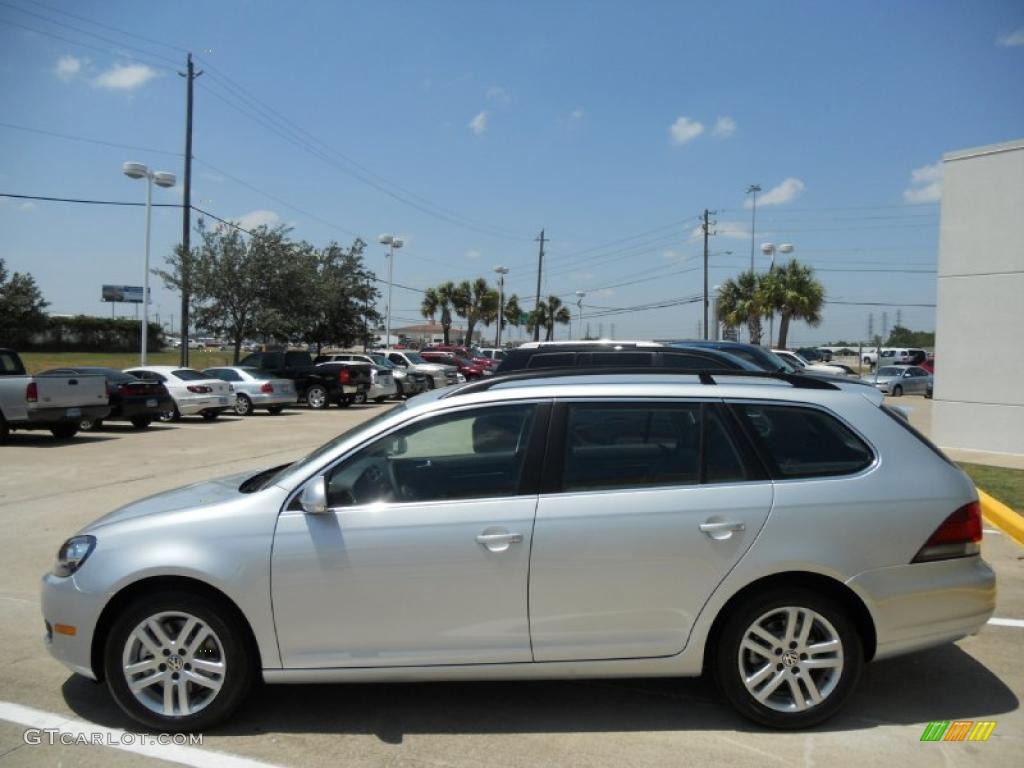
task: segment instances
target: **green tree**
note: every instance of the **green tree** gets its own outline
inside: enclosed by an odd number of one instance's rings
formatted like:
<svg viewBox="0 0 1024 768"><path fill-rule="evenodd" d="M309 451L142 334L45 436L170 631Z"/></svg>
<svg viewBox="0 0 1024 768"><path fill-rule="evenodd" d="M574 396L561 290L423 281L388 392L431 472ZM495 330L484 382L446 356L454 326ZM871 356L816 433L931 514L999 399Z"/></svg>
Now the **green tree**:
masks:
<svg viewBox="0 0 1024 768"><path fill-rule="evenodd" d="M439 313L443 332L444 344L450 344L450 330L452 322L451 314L457 291L453 282L449 281L436 287L428 288L425 292L421 304L421 313L424 318L428 318L434 323Z"/></svg>
<svg viewBox="0 0 1024 768"><path fill-rule="evenodd" d="M482 323L488 325L495 320L497 315L499 298L498 292L490 287L485 278L480 277L471 282L463 281L457 285L453 297L453 308L458 316L466 320L466 337L464 342L467 346L472 344L474 332L477 324Z"/></svg>
<svg viewBox="0 0 1024 768"><path fill-rule="evenodd" d="M518 327L521 323L522 310L516 293L506 297L505 300L503 315L504 319L503 323L503 327L512 326Z"/></svg>
<svg viewBox="0 0 1024 768"><path fill-rule="evenodd" d="M762 276L752 271L741 272L736 278L730 278L721 284L717 293L718 319L730 327L747 326L751 344L760 344L762 335L762 321L770 311Z"/></svg>
<svg viewBox="0 0 1024 768"><path fill-rule="evenodd" d="M559 297L552 295L545 299L541 299L539 305L528 315L527 330L531 332L536 328L541 328L545 330L545 341L552 341L554 338L555 324L567 325L571 319L569 309L565 307Z"/></svg>
<svg viewBox="0 0 1024 768"><path fill-rule="evenodd" d="M885 343L885 346L896 347L925 347L930 348L934 347L935 341L935 331L914 331L908 328L896 325L891 331L888 339Z"/></svg>
<svg viewBox="0 0 1024 768"><path fill-rule="evenodd" d="M44 299L33 277L29 273L8 272L4 260L0 258L0 339L4 344L18 345L28 340L32 334L44 328L47 323L47 317L44 311L49 304Z"/></svg>
<svg viewBox="0 0 1024 768"><path fill-rule="evenodd" d="M814 327L820 324L825 294L825 287L814 278L814 269L793 259L783 266L775 268L761 279L761 288L768 311L780 313L778 347L784 349L787 345L788 332L792 320L801 320Z"/></svg>

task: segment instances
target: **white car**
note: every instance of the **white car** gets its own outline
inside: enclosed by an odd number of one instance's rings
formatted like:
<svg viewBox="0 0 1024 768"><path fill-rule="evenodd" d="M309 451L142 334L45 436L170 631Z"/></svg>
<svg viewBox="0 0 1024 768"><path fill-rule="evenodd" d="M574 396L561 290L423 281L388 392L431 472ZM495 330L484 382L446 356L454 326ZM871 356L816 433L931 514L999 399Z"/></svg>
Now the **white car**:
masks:
<svg viewBox="0 0 1024 768"><path fill-rule="evenodd" d="M799 370L805 370L809 372L837 375L847 375L843 368L837 365L826 364L822 363L812 363L797 353L791 351L778 349L771 349L772 353L779 357Z"/></svg>
<svg viewBox="0 0 1024 768"><path fill-rule="evenodd" d="M144 380L160 382L165 385L174 402L174 409L161 414L160 421L177 421L183 416L200 415L207 420L214 420L224 411L234 407L234 394L230 384L193 369L174 366L145 366L127 369L124 372Z"/></svg>

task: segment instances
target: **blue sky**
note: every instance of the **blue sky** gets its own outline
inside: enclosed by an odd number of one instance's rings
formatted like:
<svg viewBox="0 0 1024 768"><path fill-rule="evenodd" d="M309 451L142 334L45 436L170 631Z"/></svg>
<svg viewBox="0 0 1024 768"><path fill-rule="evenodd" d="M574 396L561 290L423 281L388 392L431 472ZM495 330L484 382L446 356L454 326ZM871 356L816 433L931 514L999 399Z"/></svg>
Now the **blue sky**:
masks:
<svg viewBox="0 0 1024 768"><path fill-rule="evenodd" d="M750 264L750 216L745 189L761 184L756 242L793 242L796 256L819 269L830 300L893 302L890 308L829 304L820 328L794 327L791 344L865 336L870 311L916 328L934 328L934 304L942 152L1024 136L1024 7L1018 2L505 2L89 2L2 0L0 7L0 123L146 149L110 147L0 126L0 192L118 200L143 200L144 188L119 172L126 159L182 173L184 81L173 72L187 49L201 57L196 90L193 203L241 223L291 223L296 238L347 243L356 233L371 241L368 264L387 276L378 232L402 233L408 242L396 261L396 282L421 288L446 280L492 275L495 264L509 266L508 291L533 297L536 278L536 235L544 226L550 239L544 289L574 303L574 291L584 290L584 323L620 338L695 336L701 304L615 314L611 311L695 296L702 288L696 227L703 208L716 210L712 286ZM109 313L98 300L102 283L140 284L144 217L140 209L0 200L0 255L11 268L33 272L56 312ZM153 214L153 258L158 263L180 237L180 213L164 209ZM418 294L395 290L394 325L418 319ZM155 286L154 307L166 324L178 299ZM179 202L179 190L155 190L154 201Z"/></svg>

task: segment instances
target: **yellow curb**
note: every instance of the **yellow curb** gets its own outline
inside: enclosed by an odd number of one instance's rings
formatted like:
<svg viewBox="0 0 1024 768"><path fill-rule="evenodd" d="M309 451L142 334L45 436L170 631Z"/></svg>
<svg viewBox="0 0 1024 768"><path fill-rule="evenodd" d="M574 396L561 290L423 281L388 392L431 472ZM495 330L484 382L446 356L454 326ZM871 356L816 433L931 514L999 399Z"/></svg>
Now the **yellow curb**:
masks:
<svg viewBox="0 0 1024 768"><path fill-rule="evenodd" d="M1024 546L1024 518L1009 507L978 488L977 490L984 517L1018 542Z"/></svg>

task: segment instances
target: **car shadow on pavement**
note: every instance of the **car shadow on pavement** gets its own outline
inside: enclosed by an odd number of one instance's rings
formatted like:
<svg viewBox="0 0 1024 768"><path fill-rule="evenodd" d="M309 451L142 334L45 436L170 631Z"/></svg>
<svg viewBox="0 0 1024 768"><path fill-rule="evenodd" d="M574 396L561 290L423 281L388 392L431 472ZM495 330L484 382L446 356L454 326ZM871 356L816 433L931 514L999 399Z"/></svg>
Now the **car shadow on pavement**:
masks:
<svg viewBox="0 0 1024 768"><path fill-rule="evenodd" d="M735 713L707 680L701 679L646 678L560 681L286 685L258 685L236 716L214 730L222 736L276 733L374 734L385 743L401 744L406 734L480 734L699 730L764 731ZM1018 699L998 677L957 646L952 645L868 665L856 693L838 716L811 730L820 733L855 731L885 725L909 725L939 719L987 719L1018 708ZM106 688L74 675L61 688L67 705L82 718L105 726L137 731L141 727L126 717L108 695Z"/></svg>
<svg viewBox="0 0 1024 768"><path fill-rule="evenodd" d="M79 433L70 438L62 439L55 438L47 432L15 432L9 435L2 447L13 448L50 448L69 447L94 443L99 443L112 439L116 439L116 435L105 436L97 433Z"/></svg>

